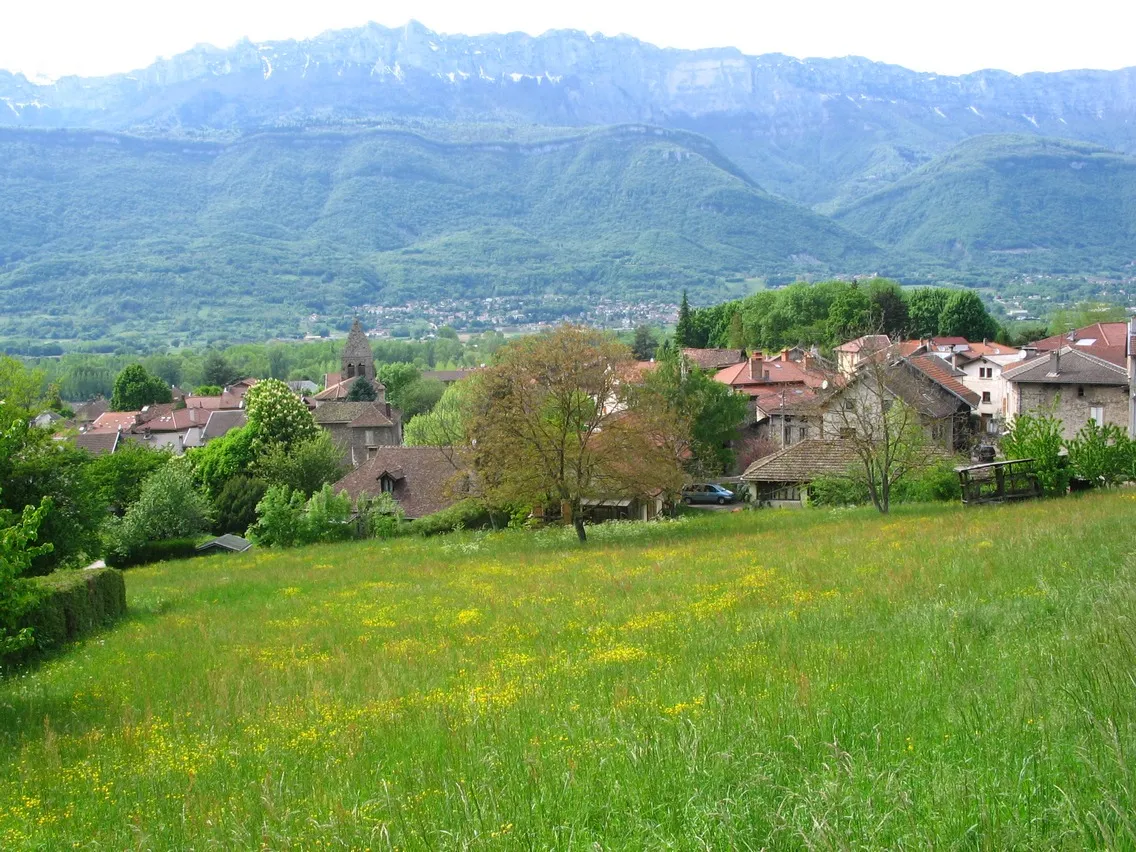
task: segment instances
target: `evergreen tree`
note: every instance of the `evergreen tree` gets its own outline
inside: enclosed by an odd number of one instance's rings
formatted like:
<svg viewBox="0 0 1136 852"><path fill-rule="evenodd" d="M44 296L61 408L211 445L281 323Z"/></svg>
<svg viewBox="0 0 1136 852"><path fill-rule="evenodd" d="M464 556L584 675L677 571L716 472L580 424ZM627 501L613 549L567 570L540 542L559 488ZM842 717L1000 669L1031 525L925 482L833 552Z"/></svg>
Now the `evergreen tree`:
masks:
<svg viewBox="0 0 1136 852"><path fill-rule="evenodd" d="M727 335L727 346L732 349L741 349L745 348L746 344L743 320L739 311L734 311L730 317Z"/></svg>
<svg viewBox="0 0 1136 852"><path fill-rule="evenodd" d="M346 400L350 402L369 402L377 400L377 393L372 383L365 376L358 378L352 383L347 395Z"/></svg>
<svg viewBox="0 0 1136 852"><path fill-rule="evenodd" d="M651 329L645 325L641 325L636 328L635 333L634 340L632 344L632 352L635 358L640 361L648 361L653 358L657 347L657 343Z"/></svg>
<svg viewBox="0 0 1136 852"><path fill-rule="evenodd" d="M225 387L235 381L238 377L234 368L222 354L216 351L210 351L204 360L202 369L203 373L203 384Z"/></svg>
<svg viewBox="0 0 1136 852"><path fill-rule="evenodd" d="M694 346L696 334L691 310L685 289L682 295L674 337L676 346L680 348Z"/></svg>

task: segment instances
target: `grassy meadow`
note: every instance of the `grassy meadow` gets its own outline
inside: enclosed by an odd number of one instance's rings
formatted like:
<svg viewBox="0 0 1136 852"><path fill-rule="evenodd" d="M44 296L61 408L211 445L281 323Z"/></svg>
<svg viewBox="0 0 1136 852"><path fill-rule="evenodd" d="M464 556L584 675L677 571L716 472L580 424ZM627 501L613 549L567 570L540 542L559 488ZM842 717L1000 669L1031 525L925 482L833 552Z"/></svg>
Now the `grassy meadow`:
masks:
<svg viewBox="0 0 1136 852"><path fill-rule="evenodd" d="M1136 494L1123 493L993 508L903 507L887 518L866 511L722 513L663 525L606 527L581 548L567 531L474 535L220 556L129 571L129 620L0 685L0 849L385 849L1132 848L1136 843L1136 534Z"/></svg>

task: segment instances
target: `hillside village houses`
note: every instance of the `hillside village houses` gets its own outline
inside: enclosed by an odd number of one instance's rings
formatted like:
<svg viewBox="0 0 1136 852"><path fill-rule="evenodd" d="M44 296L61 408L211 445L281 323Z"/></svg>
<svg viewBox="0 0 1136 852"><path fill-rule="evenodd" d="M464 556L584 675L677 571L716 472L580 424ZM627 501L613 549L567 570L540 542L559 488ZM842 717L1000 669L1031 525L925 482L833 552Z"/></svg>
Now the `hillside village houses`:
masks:
<svg viewBox="0 0 1136 852"><path fill-rule="evenodd" d="M1136 322L1101 323L1035 342L1024 348L946 337L895 342L882 335L866 335L836 347L831 362L816 351L796 347L771 355L732 349L684 349L681 356L750 399L741 439L757 439L765 452L740 475L759 505L800 505L813 478L845 470L854 459L847 439L857 432L856 412L878 394L903 401L916 411L930 441L946 455L962 452L1003 432L1020 414L1041 409L1052 410L1063 420L1066 438L1072 438L1090 419L1119 426L1136 437ZM450 506L465 494L452 483L469 480L450 452L402 446L402 414L386 400L386 389L377 379L373 351L357 319L342 353L341 372L326 374L324 389L311 394L311 383L293 388L306 400L315 420L342 448L351 472L335 485L356 496L391 493L411 517ZM249 377L228 387L215 397L184 396L184 404L151 405L139 412L109 412L97 401L87 406L75 444L97 454L114 451L128 440L183 453L246 423L243 397L257 380ZM369 402L347 401L353 384L370 381L377 399ZM634 382L655 365L643 361L627 378ZM438 373L443 382L460 381L471 371Z"/></svg>

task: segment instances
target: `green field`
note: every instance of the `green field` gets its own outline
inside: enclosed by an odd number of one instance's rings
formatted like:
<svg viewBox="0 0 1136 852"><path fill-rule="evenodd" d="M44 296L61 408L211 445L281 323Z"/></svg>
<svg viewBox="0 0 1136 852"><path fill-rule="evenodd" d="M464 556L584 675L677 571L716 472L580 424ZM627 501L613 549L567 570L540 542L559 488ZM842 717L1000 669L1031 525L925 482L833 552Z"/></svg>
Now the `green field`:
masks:
<svg viewBox="0 0 1136 852"><path fill-rule="evenodd" d="M583 548L565 531L456 536L226 556L132 570L127 577L131 617L117 628L0 685L0 848L12 849L867 848L1131 848L1136 842L1136 629L1135 493L1121 493L984 510L905 507L888 518L861 511L728 513L661 525L604 528Z"/></svg>

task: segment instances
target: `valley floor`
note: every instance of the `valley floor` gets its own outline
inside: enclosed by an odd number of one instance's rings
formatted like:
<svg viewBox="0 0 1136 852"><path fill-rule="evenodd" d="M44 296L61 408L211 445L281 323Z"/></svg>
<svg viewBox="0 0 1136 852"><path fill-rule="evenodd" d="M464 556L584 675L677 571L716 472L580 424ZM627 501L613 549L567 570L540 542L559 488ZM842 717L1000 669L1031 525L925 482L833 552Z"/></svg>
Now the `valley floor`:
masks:
<svg viewBox="0 0 1136 852"><path fill-rule="evenodd" d="M126 575L132 616L120 626L0 685L0 848L228 849L667 848L1131 847L1136 841L1136 634L1130 620L1136 604L1136 494L1121 493L997 508L905 507L884 518L867 511L714 513L670 525L607 527L582 548L560 533L471 535L224 556L133 570Z"/></svg>

